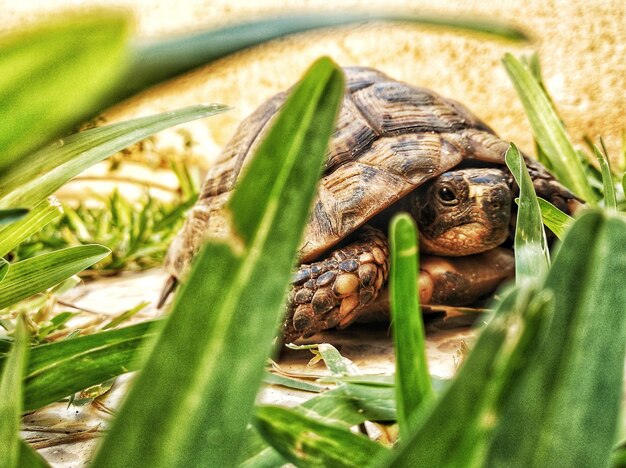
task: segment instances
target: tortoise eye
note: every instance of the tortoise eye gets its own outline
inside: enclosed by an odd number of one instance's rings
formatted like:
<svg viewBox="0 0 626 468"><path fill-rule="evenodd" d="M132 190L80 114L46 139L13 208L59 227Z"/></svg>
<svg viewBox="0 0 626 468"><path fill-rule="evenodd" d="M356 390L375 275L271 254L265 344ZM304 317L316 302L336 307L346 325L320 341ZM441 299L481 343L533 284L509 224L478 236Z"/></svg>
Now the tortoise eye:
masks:
<svg viewBox="0 0 626 468"><path fill-rule="evenodd" d="M437 196L442 203L446 205L452 205L457 204L459 200L458 200L455 192L450 188L445 186L440 188L437 193Z"/></svg>

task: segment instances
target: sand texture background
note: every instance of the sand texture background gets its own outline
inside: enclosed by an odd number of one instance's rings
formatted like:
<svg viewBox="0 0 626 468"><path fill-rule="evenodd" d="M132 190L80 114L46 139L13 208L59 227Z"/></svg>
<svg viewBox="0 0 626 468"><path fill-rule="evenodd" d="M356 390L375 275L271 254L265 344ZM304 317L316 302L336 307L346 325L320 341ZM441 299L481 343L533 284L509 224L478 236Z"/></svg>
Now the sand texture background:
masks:
<svg viewBox="0 0 626 468"><path fill-rule="evenodd" d="M432 89L462 102L489 124L504 138L514 141L527 151L533 152L531 133L520 104L500 61L505 52L519 54L537 51L540 57L545 81L572 136L579 142L583 135L604 137L612 153L619 151L622 132L626 125L626 7L620 0L524 1L472 0L463 1L386 0L382 1L345 1L338 4L346 10L377 10L436 14L500 20L520 27L533 37L531 44L518 44L428 27L386 23L327 29L293 36L241 52L146 92L108 113L106 118L113 120L172 109L201 102L221 102L235 107L227 114L188 125L193 139L192 152L210 161L225 143L241 120L271 95L290 86L316 57L327 54L342 65L375 66L395 78ZM1 29L11 29L68 8L78 10L98 6L114 6L131 10L137 19L137 35L142 38L162 37L253 18L261 14L270 15L293 11L337 12L338 2L327 0L294 1L278 0L256 1L192 0L188 1L148 0L83 1L79 0L23 0L0 3ZM177 152L183 141L178 130L160 137L161 146Z"/></svg>

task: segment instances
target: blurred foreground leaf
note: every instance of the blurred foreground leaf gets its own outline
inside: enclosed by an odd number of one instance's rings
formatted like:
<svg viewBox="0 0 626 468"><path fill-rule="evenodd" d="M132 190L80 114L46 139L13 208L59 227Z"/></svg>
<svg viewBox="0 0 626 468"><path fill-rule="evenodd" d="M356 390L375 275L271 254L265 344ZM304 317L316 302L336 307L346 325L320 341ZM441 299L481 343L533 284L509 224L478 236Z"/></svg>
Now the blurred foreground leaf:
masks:
<svg viewBox="0 0 626 468"><path fill-rule="evenodd" d="M197 257L189 276L175 300L172 312L148 360L121 408L110 432L97 453L93 466L231 466L237 461L239 449L277 328L296 250L305 225L326 150L344 90L344 80L337 66L325 58L317 61L293 91L240 181L227 206L232 216L229 237L209 242Z"/></svg>
<svg viewBox="0 0 626 468"><path fill-rule="evenodd" d="M0 210L0 226L7 224L13 223L18 220L24 217L28 213L29 209L17 208L12 209L6 209Z"/></svg>
<svg viewBox="0 0 626 468"><path fill-rule="evenodd" d="M626 220L621 216L613 216L599 212L587 212L576 220L558 251L544 287L554 295L554 313L540 330L533 351L525 355L500 410L502 424L498 425L492 442L491 461L511 466L606 466L610 459L612 445L615 440L623 377L626 330L626 293L622 282L626 275L626 253L622 248L626 243ZM503 423L515 420L515 425Z"/></svg>
<svg viewBox="0 0 626 468"><path fill-rule="evenodd" d="M113 12L99 11L84 15L65 14L63 18L0 38L0 147L2 151L0 158L0 175L4 175L5 171L23 155L38 148L90 115L95 105L101 105L105 94L121 75L126 63L126 41L128 37L130 22L128 16Z"/></svg>
<svg viewBox="0 0 626 468"><path fill-rule="evenodd" d="M304 13L295 13L256 19L183 36L138 43L132 53L130 66L127 72L128 79L124 81L117 97L118 100L132 95L152 85L241 50L284 36L322 28L343 26L351 24L378 21L385 21L441 27L446 30L453 29L484 34L494 37L514 41L524 41L529 39L524 32L512 26L499 22L468 18L386 13L364 13L352 11L325 13L311 11Z"/></svg>
<svg viewBox="0 0 626 468"><path fill-rule="evenodd" d="M506 293L493 318L483 331L456 378L431 412L423 419L411 438L387 463L404 466L607 466L615 439L623 377L626 330L626 291L621 285L626 274L626 253L620 247L626 243L626 219L591 210L575 221L558 251L548 275L535 291L530 287L517 288Z"/></svg>
<svg viewBox="0 0 626 468"><path fill-rule="evenodd" d="M7 274L9 270L10 266L9 262L2 258L0 258L0 284Z"/></svg>

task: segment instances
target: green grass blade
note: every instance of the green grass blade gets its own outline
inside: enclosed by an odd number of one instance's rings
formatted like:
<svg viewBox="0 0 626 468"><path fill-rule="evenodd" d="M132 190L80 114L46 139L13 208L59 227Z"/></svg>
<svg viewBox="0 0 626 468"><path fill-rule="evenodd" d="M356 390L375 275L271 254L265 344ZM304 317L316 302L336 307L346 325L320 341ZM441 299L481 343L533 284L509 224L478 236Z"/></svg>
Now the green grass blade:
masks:
<svg viewBox="0 0 626 468"><path fill-rule="evenodd" d="M0 468L11 468L19 466L20 442L19 433L23 402L22 383L28 357L28 333L23 318L19 317L16 324L15 342L7 358L0 377L0 439Z"/></svg>
<svg viewBox="0 0 626 468"><path fill-rule="evenodd" d="M597 199L587 180L583 166L558 116L552 106L549 99L530 71L517 59L510 54L506 54L503 59L504 65L511 79L526 112L536 140L541 147L545 155L550 159L553 170L557 178L577 195L589 203L594 203Z"/></svg>
<svg viewBox="0 0 626 468"><path fill-rule="evenodd" d="M130 22L128 16L113 12L100 11L80 16L67 14L54 23L42 24L0 39L0 144L2 155L0 159L0 175L23 155L39 147L91 114L94 105L101 104L106 91L119 79L127 58L126 42L129 34Z"/></svg>
<svg viewBox="0 0 626 468"><path fill-rule="evenodd" d="M128 372L137 370L141 353L148 345L150 339L156 336L160 320L149 321L127 327L32 347L27 370L24 377L24 411L32 411L59 400L73 393ZM0 369L6 363L6 356L0 356Z"/></svg>
<svg viewBox="0 0 626 468"><path fill-rule="evenodd" d="M507 311L518 308L519 298L517 294L509 293L503 299L489 325L482 331L474 348L467 357L457 376L432 408L425 413L420 412L421 418L413 429L411 436L389 458L376 460L380 466L481 466L476 460L487 445L488 429L483 422L488 415L491 408L490 400L493 396L493 385L500 382L504 369L500 355L510 339L507 330L511 322L516 323L515 318Z"/></svg>
<svg viewBox="0 0 626 468"><path fill-rule="evenodd" d="M387 21L420 24L480 33L513 41L524 41L529 39L521 30L500 22L460 18L420 15L372 13L361 13L345 11L331 14L310 12L303 14L295 13L253 20L188 35L137 44L127 75L130 79L125 80L124 87L120 91L118 99L126 97L155 84L205 64L246 48L288 35L320 28L334 27L370 21Z"/></svg>
<svg viewBox="0 0 626 468"><path fill-rule="evenodd" d="M346 428L324 423L306 416L296 410L274 406L261 406L256 409L254 425L265 440L283 456L290 461L298 466L307 467L331 466L336 467L359 467L367 466L373 458L387 452L386 448L362 436L352 433Z"/></svg>
<svg viewBox="0 0 626 468"><path fill-rule="evenodd" d="M544 338L527 352L500 411L502 423L493 440L489 463L500 466L608 466L615 437L622 391L626 334L626 291L622 285L626 274L626 219L622 216L592 211L585 213L575 221L561 245L544 286L554 297L554 311L541 333Z"/></svg>
<svg viewBox="0 0 626 468"><path fill-rule="evenodd" d="M33 411L90 386L98 384L109 379L138 369L141 355L148 347L151 339L155 337L160 327L160 321L153 321L122 328L33 347L24 381L24 410Z"/></svg>
<svg viewBox="0 0 626 468"><path fill-rule="evenodd" d="M483 331L457 377L409 441L387 463L402 466L607 466L616 432L623 376L626 334L626 315L618 312L626 310L626 291L620 285L626 275L626 256L619 248L626 240L626 220L620 216L611 216L598 212L587 212L579 218L568 232L545 281L545 288L530 296L530 290L519 288L505 295L492 320Z"/></svg>
<svg viewBox="0 0 626 468"><path fill-rule="evenodd" d="M59 250L12 264L4 279L0 284L0 310L5 308L21 300L43 291L55 285L99 261L110 253L108 248L98 245L86 245Z"/></svg>
<svg viewBox="0 0 626 468"><path fill-rule="evenodd" d="M615 447L612 455L610 467L614 468L623 468L626 464L626 447L623 442Z"/></svg>
<svg viewBox="0 0 626 468"><path fill-rule="evenodd" d="M516 281L518 285L535 282L543 277L549 268L549 253L538 200L534 190L533 184L523 159L515 145L511 144L505 156L506 163L520 188L515 237L515 259Z"/></svg>
<svg viewBox="0 0 626 468"><path fill-rule="evenodd" d="M418 258L417 229L414 221L408 214L402 213L392 219L390 229L391 269L389 282L393 331L396 355L396 368L395 381L398 419L401 440L408 440L411 432L411 421L415 416L419 407L431 401L434 395L425 352L425 335L417 287Z"/></svg>
<svg viewBox="0 0 626 468"><path fill-rule="evenodd" d="M365 386L357 385L342 385L334 389L323 393L305 402L295 409L326 424L342 426L347 429L368 420L379 421L396 421L394 387L379 389L370 389ZM254 429L249 428L243 450L240 466L252 467L263 466L273 467L286 462L275 450L256 435ZM357 389L347 389L352 386Z"/></svg>
<svg viewBox="0 0 626 468"><path fill-rule="evenodd" d="M22 208L16 208L12 209L4 209L0 210L0 226L7 224L13 223L21 219L28 214L29 210Z"/></svg>
<svg viewBox="0 0 626 468"><path fill-rule="evenodd" d="M264 383L274 385L283 386L287 388L295 389L304 391L308 392L319 393L323 392L327 388L314 384L298 379L292 378L277 374L270 373L266 373L264 377Z"/></svg>
<svg viewBox="0 0 626 468"><path fill-rule="evenodd" d="M544 199L538 198L539 207L540 209L543 222L559 239L563 239L564 236L567 230L571 225L573 223L574 219L560 210L552 204Z"/></svg>
<svg viewBox="0 0 626 468"><path fill-rule="evenodd" d="M4 258L0 258L0 284L6 276L10 268L10 264Z"/></svg>
<svg viewBox="0 0 626 468"><path fill-rule="evenodd" d="M0 175L0 207L31 207L55 191L66 182L87 168L130 145L156 132L181 123L214 115L228 110L227 106L214 104L212 105L200 105L87 130L70 136L21 159Z"/></svg>
<svg viewBox="0 0 626 468"><path fill-rule="evenodd" d="M0 257L5 256L14 249L22 242L39 231L50 222L60 217L63 211L59 202L54 198L43 200L34 206L24 218L0 230Z"/></svg>
<svg viewBox="0 0 626 468"><path fill-rule="evenodd" d="M392 384L380 385L342 384L331 390L322 393L306 401L293 409L305 415L327 424L349 428L367 421L383 421L392 422L397 420L395 390ZM244 446L241 466L276 466L281 459L277 452L249 432L254 431L250 428Z"/></svg>
<svg viewBox="0 0 626 468"><path fill-rule="evenodd" d="M243 175L227 207L230 212L231 232L229 237L208 242L196 259L188 278L176 297L172 312L143 370L138 377L94 461L94 467L175 466L231 466L238 460L238 452L276 331L283 311L283 303L295 255L309 212L322 164L344 90L344 80L339 68L326 57L317 61L294 89Z"/></svg>
<svg viewBox="0 0 626 468"><path fill-rule="evenodd" d="M605 153L600 150L595 144L593 147L594 153L599 163L601 170L603 184L604 204L605 208L612 211L617 211L617 204L615 187L613 184L613 178L608 159Z"/></svg>

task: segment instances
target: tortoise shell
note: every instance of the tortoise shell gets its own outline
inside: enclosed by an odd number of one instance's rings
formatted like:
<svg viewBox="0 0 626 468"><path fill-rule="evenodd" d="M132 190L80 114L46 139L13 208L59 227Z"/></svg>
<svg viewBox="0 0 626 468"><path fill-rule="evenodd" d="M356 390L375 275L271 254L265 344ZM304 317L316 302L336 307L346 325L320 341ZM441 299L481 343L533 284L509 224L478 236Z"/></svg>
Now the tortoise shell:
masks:
<svg viewBox="0 0 626 468"><path fill-rule="evenodd" d="M441 97L433 91L399 82L374 69L359 67L344 68L347 87L333 137L330 142L325 167L299 256L301 262L309 262L334 245L379 213L425 182L464 162L472 159L502 166L508 143L498 138L490 128L458 102ZM173 276L179 278L198 248L207 232L218 236L226 232L222 212L239 175L260 142L287 96L284 91L270 99L243 121L207 175L198 201L189 214L187 221L170 248L166 260L166 267Z"/></svg>

